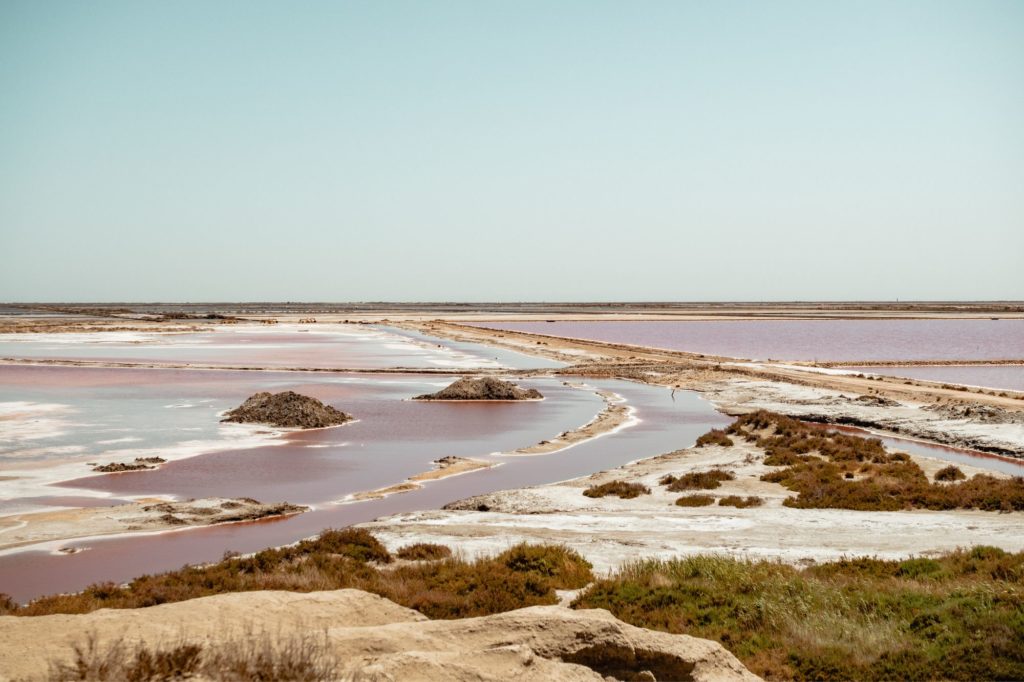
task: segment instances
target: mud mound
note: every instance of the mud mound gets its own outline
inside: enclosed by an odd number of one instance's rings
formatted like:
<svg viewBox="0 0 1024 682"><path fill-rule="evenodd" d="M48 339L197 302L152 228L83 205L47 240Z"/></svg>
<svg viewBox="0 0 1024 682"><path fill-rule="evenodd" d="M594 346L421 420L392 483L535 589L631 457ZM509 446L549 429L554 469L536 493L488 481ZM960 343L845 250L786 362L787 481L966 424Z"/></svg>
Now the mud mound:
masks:
<svg viewBox="0 0 1024 682"><path fill-rule="evenodd" d="M140 609L104 609L89 614L30 617L0 617L0 669L15 678L46 679L50 661L71 659L71 644L82 641L84 633L94 633L100 650L121 638L155 648L179 636L203 645L205 652L215 653L219 647L229 647L247 632L271 632L282 639L302 633L323 632L325 653L338 662L337 679L492 681L573 680L599 682L609 676L622 680L758 680L719 643L687 636L655 632L625 624L603 610L572 610L555 606L532 607L490 616L459 620L426 620L422 615L377 596L353 589L303 594L277 591L226 594Z"/></svg>
<svg viewBox="0 0 1024 682"><path fill-rule="evenodd" d="M323 403L315 398L301 395L291 391L287 391L275 394L265 392L255 393L240 406L228 412L222 422L267 424L278 427L319 428L343 424L352 420L352 416Z"/></svg>
<svg viewBox="0 0 1024 682"><path fill-rule="evenodd" d="M492 377L483 377L479 378L463 378L456 381L447 387L435 393L416 396L414 400L488 400L499 401L532 400L543 399L542 394L535 389L523 389L512 383Z"/></svg>

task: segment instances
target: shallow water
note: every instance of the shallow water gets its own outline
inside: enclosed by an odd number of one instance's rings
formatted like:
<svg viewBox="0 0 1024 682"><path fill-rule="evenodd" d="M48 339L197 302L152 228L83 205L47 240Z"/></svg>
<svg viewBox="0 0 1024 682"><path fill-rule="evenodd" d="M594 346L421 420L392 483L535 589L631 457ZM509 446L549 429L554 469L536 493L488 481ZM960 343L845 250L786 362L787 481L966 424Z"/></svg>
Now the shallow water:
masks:
<svg viewBox="0 0 1024 682"><path fill-rule="evenodd" d="M76 590L98 580L125 580L141 573L168 570L189 563L217 560L227 550L247 552L296 541L330 527L339 527L398 512L438 507L459 498L506 488L542 484L575 477L691 445L698 435L730 421L697 395L677 391L674 399L667 389L615 381L599 381L591 385L620 393L638 410L639 424L547 456L504 457L499 467L429 483L423 489L378 500L352 504L318 504L314 511L290 518L153 535L62 543L90 548L73 556L34 551L0 556L0 586L18 600L56 591ZM438 414L405 431L396 431L391 445L371 443L362 452L345 445L321 460L326 449L294 450L295 444L250 452L251 460L228 462L222 458L243 455L239 452L206 455L181 462L162 471L100 476L82 481L121 495L155 488L205 486L211 494L234 490L236 476L244 476L246 491L256 484L277 493L287 490L291 501L340 498L344 493L395 482L414 470L423 470L422 462L460 447L462 454L487 456L502 440L519 447L538 441L531 424L520 425L517 432L483 428L460 439L447 438L447 444L423 441L415 435L416 428L432 429L448 417ZM578 423L586 421L594 412L593 395L564 387L566 416L578 410L591 412ZM456 413L481 405L413 404L417 408L443 407L458 423L478 421ZM554 398L536 403L481 406L547 409L558 404L558 391L539 383ZM317 432L317 434L343 433L349 426ZM380 466L382 457L393 457L395 465ZM489 414L485 423L492 424L499 415ZM551 437L562 430L546 431L542 437Z"/></svg>
<svg viewBox="0 0 1024 682"><path fill-rule="evenodd" d="M135 332L0 334L0 357L19 358L122 362L155 362L209 365L325 369L377 369L395 367L453 369L510 367L515 368L554 367L562 364L505 350L437 340L421 334L388 327L350 324L328 324L312 325L284 324L269 326L239 324L219 326L207 331L175 334Z"/></svg>
<svg viewBox="0 0 1024 682"><path fill-rule="evenodd" d="M842 369L856 372L893 376L1004 390L1024 391L1024 365L975 365L973 366L930 366L908 367L876 366L845 367Z"/></svg>
<svg viewBox="0 0 1024 682"><path fill-rule="evenodd" d="M612 321L500 322L475 324L487 328L536 333L759 360L935 360L1024 359L1024 319L886 320L746 320L724 321Z"/></svg>

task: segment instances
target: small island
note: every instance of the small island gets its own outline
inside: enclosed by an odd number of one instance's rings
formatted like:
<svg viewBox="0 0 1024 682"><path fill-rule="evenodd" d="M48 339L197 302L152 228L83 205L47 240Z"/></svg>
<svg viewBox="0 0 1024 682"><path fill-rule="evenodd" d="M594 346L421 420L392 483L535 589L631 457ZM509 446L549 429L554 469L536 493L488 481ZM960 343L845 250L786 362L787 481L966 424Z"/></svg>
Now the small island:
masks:
<svg viewBox="0 0 1024 682"><path fill-rule="evenodd" d="M543 395L535 389L524 389L511 382L505 381L492 377L483 377L479 378L461 378L442 390L435 393L416 396L413 400L432 401L518 401L539 400L543 399Z"/></svg>
<svg viewBox="0 0 1024 682"><path fill-rule="evenodd" d="M227 412L222 422L267 424L275 427L311 429L341 425L352 420L352 416L331 406L323 404L320 400L290 391L276 393L260 392L253 395L240 406Z"/></svg>

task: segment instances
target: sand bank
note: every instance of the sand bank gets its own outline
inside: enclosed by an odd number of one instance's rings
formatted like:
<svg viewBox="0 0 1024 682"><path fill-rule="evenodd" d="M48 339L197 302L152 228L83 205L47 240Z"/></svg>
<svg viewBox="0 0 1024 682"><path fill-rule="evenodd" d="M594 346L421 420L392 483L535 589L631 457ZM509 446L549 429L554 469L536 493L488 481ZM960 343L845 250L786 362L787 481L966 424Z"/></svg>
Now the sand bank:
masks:
<svg viewBox="0 0 1024 682"><path fill-rule="evenodd" d="M450 456L434 461L436 467L429 471L419 473L407 478L404 482L370 491L358 492L347 496L339 501L343 503L358 502L383 498L390 495L403 493L422 488L424 483L497 466L500 463L468 458Z"/></svg>
<svg viewBox="0 0 1024 682"><path fill-rule="evenodd" d="M76 539L124 534L157 532L290 515L307 511L309 508L286 503L266 504L247 498L208 498L177 502L152 497L131 503L108 507L94 507L66 509L0 517L0 552L27 549L44 543L61 552L60 543Z"/></svg>
<svg viewBox="0 0 1024 682"><path fill-rule="evenodd" d="M623 397L613 392L597 390L594 392L604 400L605 406L592 420L580 427L563 433L556 437L533 445L510 451L495 454L502 456L523 456L552 454L569 448L589 440L627 428L639 422L635 415L635 408L626 404ZM565 385L580 389L588 389L586 385L566 382Z"/></svg>

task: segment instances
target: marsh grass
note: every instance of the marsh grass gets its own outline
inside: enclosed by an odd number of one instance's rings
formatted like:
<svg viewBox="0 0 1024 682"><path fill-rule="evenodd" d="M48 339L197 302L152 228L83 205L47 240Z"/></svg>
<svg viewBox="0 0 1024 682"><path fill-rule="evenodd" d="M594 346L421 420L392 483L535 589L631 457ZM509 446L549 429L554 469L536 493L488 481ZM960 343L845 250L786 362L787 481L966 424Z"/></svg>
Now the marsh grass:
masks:
<svg viewBox="0 0 1024 682"><path fill-rule="evenodd" d="M913 559L903 562L868 559L835 562L803 569L769 561L747 561L715 556L696 556L667 561L642 561L629 565L610 577L601 580L572 603L575 608L606 608L619 618L638 626L714 639L726 646L757 674L772 679L834 680L891 679L928 680L1024 679L1024 592L1024 553L1008 554L994 548L981 547L932 559Z"/></svg>
<svg viewBox="0 0 1024 682"><path fill-rule="evenodd" d="M1024 477L999 478L986 474L978 474L969 479L956 481L964 475L955 467L948 467L941 472L940 483L929 481L923 470L904 452L887 452L880 439L861 437L824 429L764 410L739 417L729 428L728 432L753 442L765 452L764 464L781 468L762 476L762 480L779 483L798 494L785 500L784 505L799 508L833 508L857 510L890 511L909 509L949 510L959 508L992 511L1024 511Z"/></svg>

